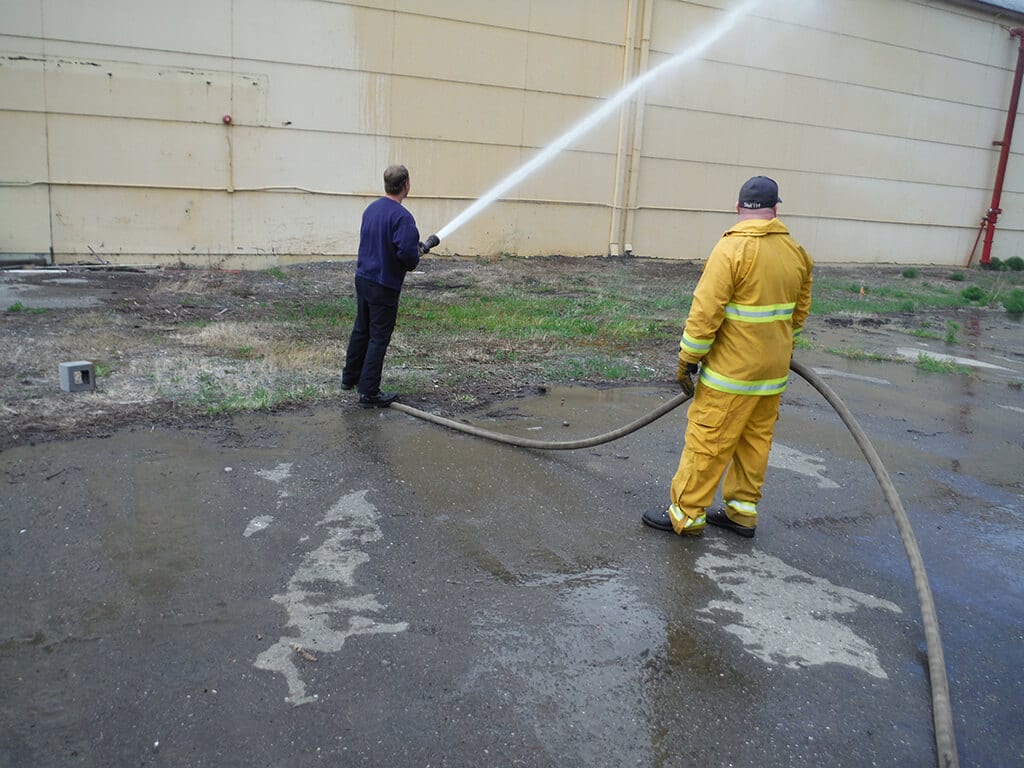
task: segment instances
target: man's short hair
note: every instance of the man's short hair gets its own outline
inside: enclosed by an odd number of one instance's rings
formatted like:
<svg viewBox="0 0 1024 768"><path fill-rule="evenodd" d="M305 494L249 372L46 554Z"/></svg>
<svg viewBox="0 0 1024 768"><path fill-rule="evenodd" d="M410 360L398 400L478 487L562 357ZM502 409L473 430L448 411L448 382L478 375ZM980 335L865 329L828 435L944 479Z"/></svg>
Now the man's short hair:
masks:
<svg viewBox="0 0 1024 768"><path fill-rule="evenodd" d="M384 172L383 176L386 194L395 195L400 193L409 179L409 173L407 169L404 165L390 165Z"/></svg>

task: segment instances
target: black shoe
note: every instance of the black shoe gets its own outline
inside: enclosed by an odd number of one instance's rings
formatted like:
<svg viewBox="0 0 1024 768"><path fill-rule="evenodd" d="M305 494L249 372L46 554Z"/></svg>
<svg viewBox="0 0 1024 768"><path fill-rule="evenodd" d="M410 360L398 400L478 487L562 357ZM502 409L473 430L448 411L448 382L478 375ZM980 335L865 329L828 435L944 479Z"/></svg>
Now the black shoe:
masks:
<svg viewBox="0 0 1024 768"><path fill-rule="evenodd" d="M684 522L683 530L680 535L694 536L694 537L702 535L705 524L705 514L701 514L695 519L688 517L673 503L668 509L658 512L647 511L642 516L642 522L650 527L675 533L676 532L671 521L671 510L675 509L676 512Z"/></svg>
<svg viewBox="0 0 1024 768"><path fill-rule="evenodd" d="M674 532L668 511L666 510L648 511L643 513L642 518L642 522L646 525L656 529Z"/></svg>
<svg viewBox="0 0 1024 768"><path fill-rule="evenodd" d="M706 522L712 525L726 529L746 538L754 538L757 527L749 527L740 525L732 521L723 510L716 510L707 513Z"/></svg>
<svg viewBox="0 0 1024 768"><path fill-rule="evenodd" d="M342 382L341 385L341 389L345 391L350 391L354 389L355 385L353 384L349 384Z"/></svg>
<svg viewBox="0 0 1024 768"><path fill-rule="evenodd" d="M383 408L387 407L398 399L398 393L389 393L381 392L376 395L361 395L359 399L359 405L365 408L379 407Z"/></svg>

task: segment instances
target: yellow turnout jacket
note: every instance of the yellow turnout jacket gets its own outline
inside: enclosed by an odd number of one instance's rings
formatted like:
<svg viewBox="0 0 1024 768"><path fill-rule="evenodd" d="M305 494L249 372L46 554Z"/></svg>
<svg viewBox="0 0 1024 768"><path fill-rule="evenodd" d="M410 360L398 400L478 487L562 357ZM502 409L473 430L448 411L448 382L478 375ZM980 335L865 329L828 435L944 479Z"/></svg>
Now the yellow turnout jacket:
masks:
<svg viewBox="0 0 1024 768"><path fill-rule="evenodd" d="M679 357L682 362L702 362L701 381L703 385L731 394L774 395L785 391L795 336L800 333L810 308L813 261L777 218L742 220L726 232L710 254L693 295L693 301L681 341Z"/></svg>

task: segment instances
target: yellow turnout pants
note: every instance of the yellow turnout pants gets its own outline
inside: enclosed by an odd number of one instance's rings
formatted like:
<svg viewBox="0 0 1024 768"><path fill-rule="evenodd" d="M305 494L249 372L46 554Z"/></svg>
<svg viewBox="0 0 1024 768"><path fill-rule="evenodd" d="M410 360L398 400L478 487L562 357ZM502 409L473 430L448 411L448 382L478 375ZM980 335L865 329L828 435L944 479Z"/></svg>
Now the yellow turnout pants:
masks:
<svg viewBox="0 0 1024 768"><path fill-rule="evenodd" d="M723 495L728 516L737 524L756 526L756 504L760 500L775 426L778 416L781 395L761 396L727 394L698 383L694 399L689 406L685 442L678 468L671 485L671 502L677 505L687 517L695 518L713 503L716 490L724 472ZM673 519L673 526L680 525L676 533L681 533L682 524Z"/></svg>

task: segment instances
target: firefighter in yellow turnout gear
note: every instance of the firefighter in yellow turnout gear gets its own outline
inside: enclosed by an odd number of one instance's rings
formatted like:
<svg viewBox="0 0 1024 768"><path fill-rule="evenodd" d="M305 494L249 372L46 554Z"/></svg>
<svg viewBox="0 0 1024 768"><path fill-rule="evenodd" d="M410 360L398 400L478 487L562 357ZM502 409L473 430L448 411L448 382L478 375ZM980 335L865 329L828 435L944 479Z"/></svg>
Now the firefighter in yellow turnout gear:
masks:
<svg viewBox="0 0 1024 768"><path fill-rule="evenodd" d="M642 515L645 524L682 535L701 535L707 522L726 528L746 537L753 537L757 522L757 513L782 392L786 389L793 346L810 309L813 261L776 217L779 200L777 183L765 176L753 177L741 187L737 207L740 221L726 232L710 254L696 288L680 346L678 379L683 390L695 393L689 409L684 448L672 483L669 509ZM724 511L708 511L723 474Z"/></svg>

